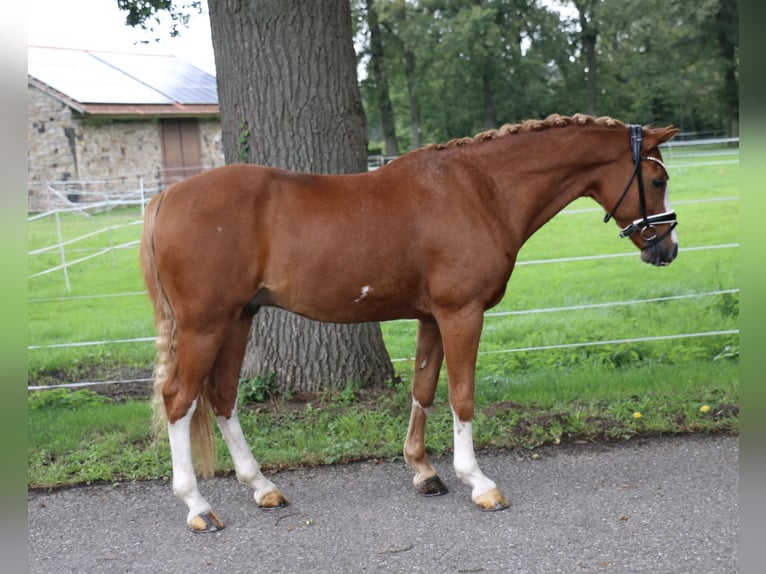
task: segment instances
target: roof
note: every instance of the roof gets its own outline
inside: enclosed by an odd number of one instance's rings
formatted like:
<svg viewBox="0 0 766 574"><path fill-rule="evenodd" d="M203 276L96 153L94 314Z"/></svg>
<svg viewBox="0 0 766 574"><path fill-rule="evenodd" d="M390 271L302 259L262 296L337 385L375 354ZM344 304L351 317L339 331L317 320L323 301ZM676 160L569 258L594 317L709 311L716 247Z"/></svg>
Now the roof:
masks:
<svg viewBox="0 0 766 574"><path fill-rule="evenodd" d="M216 77L174 56L29 46L28 51L28 73L31 83L60 99L79 112L91 115L210 115L219 113Z"/></svg>

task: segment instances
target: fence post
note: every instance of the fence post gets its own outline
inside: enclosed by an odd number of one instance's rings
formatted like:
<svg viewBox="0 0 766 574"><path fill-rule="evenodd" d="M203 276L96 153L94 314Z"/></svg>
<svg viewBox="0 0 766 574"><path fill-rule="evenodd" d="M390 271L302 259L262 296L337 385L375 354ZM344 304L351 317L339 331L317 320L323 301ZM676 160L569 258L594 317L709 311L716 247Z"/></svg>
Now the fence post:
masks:
<svg viewBox="0 0 766 574"><path fill-rule="evenodd" d="M139 182L140 186L141 202L141 215L143 219L143 217L145 213L145 200L146 202L145 193L144 182L143 177L140 177Z"/></svg>
<svg viewBox="0 0 766 574"><path fill-rule="evenodd" d="M59 209L55 210L55 215L57 227L57 231L61 261L63 272L64 272L65 282L67 292L71 292L70 282L69 279L62 234L59 213Z"/></svg>

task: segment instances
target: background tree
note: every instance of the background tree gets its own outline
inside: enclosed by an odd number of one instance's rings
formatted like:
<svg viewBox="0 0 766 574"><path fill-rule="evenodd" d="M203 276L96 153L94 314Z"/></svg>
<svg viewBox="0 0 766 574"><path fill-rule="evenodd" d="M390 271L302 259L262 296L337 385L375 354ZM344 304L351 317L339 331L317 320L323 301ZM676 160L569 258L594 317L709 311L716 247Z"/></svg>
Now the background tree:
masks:
<svg viewBox="0 0 766 574"><path fill-rule="evenodd" d="M472 133L503 122L547 115L548 110L565 111L554 101L561 94L571 101L573 81L565 90L560 85L572 76L570 57L573 48L568 44L569 36L561 29L561 21L556 12L525 0L375 0L387 61L387 76L400 144L419 147L422 140L439 141ZM379 117L365 79L363 86L372 142L378 138ZM364 51L369 44L366 27L359 26L357 43ZM571 112L583 110L579 104ZM368 78L370 61L362 61L368 68Z"/></svg>
<svg viewBox="0 0 766 574"><path fill-rule="evenodd" d="M416 140L408 133L417 126L424 141L440 141L480 131L493 117L500 123L557 113L589 112L595 115L610 115L633 122L676 125L687 131L736 134L738 111L738 62L737 9L735 0L645 0L640 3L617 0L560 0L554 5L517 0L375 0L384 46L386 73L400 147L406 148ZM369 91L363 90L373 141L380 137L379 118ZM368 49L369 40L362 31L356 40L362 51ZM412 112L410 94L417 95L417 117ZM362 19L365 7L358 4Z"/></svg>
<svg viewBox="0 0 766 574"><path fill-rule="evenodd" d="M369 31L369 77L370 93L376 104L379 111L383 137L385 146L384 151L385 155L395 155L399 154L393 111L389 93L389 86L385 63L384 45L375 0L365 0L368 27Z"/></svg>
<svg viewBox="0 0 766 574"><path fill-rule="evenodd" d="M739 37L738 0L719 0L715 8L705 20L701 31L708 38L714 38L718 49L718 61L722 68L721 72L723 79L720 88L720 97L724 119L729 136L739 136ZM709 35L704 33L710 31Z"/></svg>
<svg viewBox="0 0 766 574"><path fill-rule="evenodd" d="M598 46L599 70L598 92L598 113L612 115L646 123L672 123L685 131L719 133L727 128L727 117L736 117L736 98L726 97L727 77L736 78L737 59L731 46L737 46L736 25L732 31L731 21L736 22L736 5L732 14L729 0L711 0L696 3L683 1L645 0L640 3L626 3L619 0L603 0L597 12L600 32ZM719 33L727 34L724 50L719 44ZM734 84L733 91L738 93L738 87Z"/></svg>
<svg viewBox="0 0 766 574"><path fill-rule="evenodd" d="M545 116L553 112L569 114L585 111L598 115L610 115L634 122L677 125L687 132L738 134L738 3L734 0L645 0L639 3L620 0L557 0L552 4L523 0L374 0L381 43L382 62L376 62L386 79L398 146L403 151L429 141L440 141L477 132L494 119L498 123ZM353 0L360 66L367 74L361 85L373 148L385 146L372 59L366 0ZM117 0L122 4L176 6L175 0Z"/></svg>
<svg viewBox="0 0 766 574"><path fill-rule="evenodd" d="M223 147L226 163L248 162L316 173L345 173L366 171L366 125L357 80L348 0L229 0L208 2L221 113ZM350 382L366 386L381 385L394 375L378 324L339 325L314 322L280 310L264 308L256 315L243 368L243 376L274 377L280 390L307 391L342 387Z"/></svg>
<svg viewBox="0 0 766 574"><path fill-rule="evenodd" d="M586 89L585 114L596 115L597 75L597 53L596 48L599 32L598 21L596 11L602 0L572 0L577 9L580 28L580 40L584 65Z"/></svg>
<svg viewBox="0 0 766 574"><path fill-rule="evenodd" d="M401 59L404 63L404 76L406 84L407 101L409 110L410 125L412 141L412 148L416 149L422 146L422 139L420 107L420 100L416 86L417 82L416 74L417 68L415 49L419 39L408 33L410 20L417 17L410 3L405 0L396 0L392 5L389 29L399 30L391 34L392 42L398 45L401 55Z"/></svg>

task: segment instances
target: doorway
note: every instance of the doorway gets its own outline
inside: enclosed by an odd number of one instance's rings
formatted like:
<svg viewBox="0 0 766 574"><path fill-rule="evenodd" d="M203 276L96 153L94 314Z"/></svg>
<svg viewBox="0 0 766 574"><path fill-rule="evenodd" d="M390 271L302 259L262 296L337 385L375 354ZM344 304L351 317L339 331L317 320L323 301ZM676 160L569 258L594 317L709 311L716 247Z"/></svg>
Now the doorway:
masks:
<svg viewBox="0 0 766 574"><path fill-rule="evenodd" d="M179 181L202 171L201 142L199 125L196 118L169 118L160 120L162 152L162 182L163 186Z"/></svg>

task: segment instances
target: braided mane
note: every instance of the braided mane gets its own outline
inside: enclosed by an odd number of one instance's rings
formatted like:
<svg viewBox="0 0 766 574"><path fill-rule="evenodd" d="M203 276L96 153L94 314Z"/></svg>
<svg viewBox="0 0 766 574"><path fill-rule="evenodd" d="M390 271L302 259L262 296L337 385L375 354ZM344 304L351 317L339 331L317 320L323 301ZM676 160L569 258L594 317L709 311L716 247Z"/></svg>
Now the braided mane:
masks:
<svg viewBox="0 0 766 574"><path fill-rule="evenodd" d="M523 132L538 131L554 127L563 127L569 125L575 125L582 126L590 124L611 127L624 127L625 123L607 116L595 117L578 113L571 117L552 114L542 120L528 120L515 124L506 124L497 129L481 132L471 137L455 138L444 144L427 144L423 149L438 150L463 146Z"/></svg>

